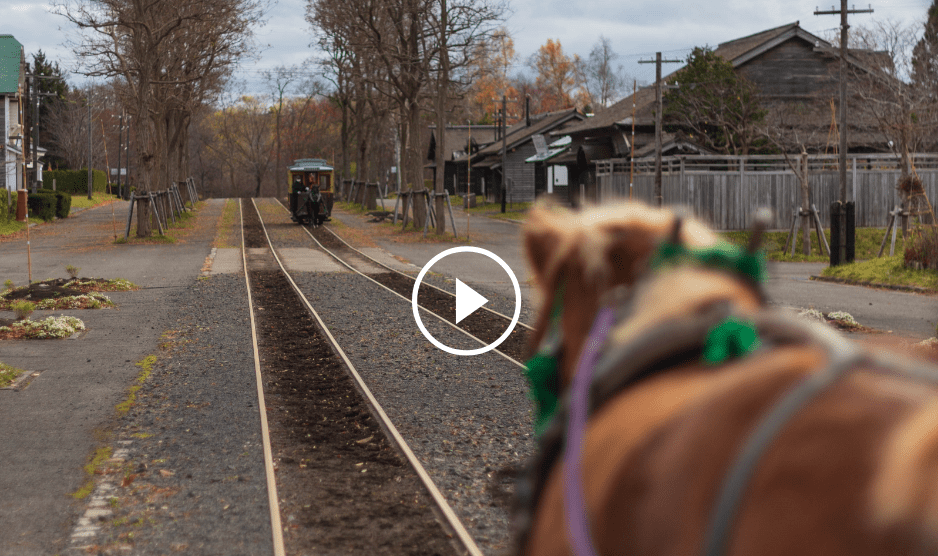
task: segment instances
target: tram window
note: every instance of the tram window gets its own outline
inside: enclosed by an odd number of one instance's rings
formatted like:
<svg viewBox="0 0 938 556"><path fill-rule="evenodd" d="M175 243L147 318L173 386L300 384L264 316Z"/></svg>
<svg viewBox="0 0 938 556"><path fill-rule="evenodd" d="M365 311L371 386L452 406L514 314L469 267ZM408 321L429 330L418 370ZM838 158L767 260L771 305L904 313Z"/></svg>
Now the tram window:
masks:
<svg viewBox="0 0 938 556"><path fill-rule="evenodd" d="M301 174L294 174L292 183L293 185L293 189L296 190L303 187L303 179Z"/></svg>
<svg viewBox="0 0 938 556"><path fill-rule="evenodd" d="M328 191L330 187L330 176L326 174L320 176L321 190L326 191Z"/></svg>
<svg viewBox="0 0 938 556"><path fill-rule="evenodd" d="M313 187L318 185L318 176L314 173L308 173L307 176L308 185L309 187Z"/></svg>

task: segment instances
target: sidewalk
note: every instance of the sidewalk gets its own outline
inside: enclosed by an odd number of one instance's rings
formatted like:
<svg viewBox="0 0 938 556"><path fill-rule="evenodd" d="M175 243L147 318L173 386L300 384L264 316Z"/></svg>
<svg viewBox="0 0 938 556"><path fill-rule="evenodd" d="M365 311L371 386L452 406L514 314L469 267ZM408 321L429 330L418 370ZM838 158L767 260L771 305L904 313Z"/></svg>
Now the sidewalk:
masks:
<svg viewBox="0 0 938 556"><path fill-rule="evenodd" d="M68 495L77 491L88 478L83 469L94 449L106 441L106 432L115 413L115 406L126 398L127 390L141 370L134 364L157 350L161 334L172 325L183 308L165 302L168 293L193 285L210 250L223 200L206 202L185 240L170 245L114 245L114 223L121 238L128 207L124 202L106 206L88 210L67 219L30 228L32 280L66 277L65 264L80 267L80 277L127 278L141 287L141 291L108 293L118 307L104 310L36 311L34 320L50 314L68 314L82 318L88 329L76 339L39 341L3 341L0 345L0 361L39 374L23 390L0 390L0 522L0 550L3 554L48 555L65 549L69 534L87 500L77 501ZM17 285L28 283L26 236L0 242L0 280L10 279Z"/></svg>

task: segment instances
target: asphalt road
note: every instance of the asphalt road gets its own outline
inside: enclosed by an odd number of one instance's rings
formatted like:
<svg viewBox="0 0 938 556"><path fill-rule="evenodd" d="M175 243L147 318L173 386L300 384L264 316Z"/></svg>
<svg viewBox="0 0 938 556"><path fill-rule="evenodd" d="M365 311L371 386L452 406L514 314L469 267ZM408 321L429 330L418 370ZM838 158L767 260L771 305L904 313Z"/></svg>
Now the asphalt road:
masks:
<svg viewBox="0 0 938 556"><path fill-rule="evenodd" d="M813 308L824 312L843 311L851 314L862 325L910 338L922 339L935 336L938 322L938 296L882 290L809 280L811 276L819 274L826 265L817 263L770 263L767 290L771 304L798 309ZM529 276L522 246L522 225L473 215L470 223L472 245L488 249L503 258L520 280L524 302L530 306L533 290L527 283ZM475 255L456 255L446 258L434 265L433 270L449 277L457 277L468 285L486 287L506 296L513 296L510 281L500 268L483 257ZM417 243L401 243L378 237L375 241L386 250L421 267L437 254L453 245L447 244ZM337 218L348 225L361 228L369 225L361 217L337 214ZM457 230L461 235L466 228L466 217L464 211L456 210Z"/></svg>
<svg viewBox="0 0 938 556"><path fill-rule="evenodd" d="M883 331L889 331L903 337L922 339L935 336L938 319L938 296L846 285L810 280L810 276L819 274L826 265L822 263L770 263L769 268L770 279L766 289L773 304L797 308L813 308L823 312L844 311L852 315L860 324Z"/></svg>

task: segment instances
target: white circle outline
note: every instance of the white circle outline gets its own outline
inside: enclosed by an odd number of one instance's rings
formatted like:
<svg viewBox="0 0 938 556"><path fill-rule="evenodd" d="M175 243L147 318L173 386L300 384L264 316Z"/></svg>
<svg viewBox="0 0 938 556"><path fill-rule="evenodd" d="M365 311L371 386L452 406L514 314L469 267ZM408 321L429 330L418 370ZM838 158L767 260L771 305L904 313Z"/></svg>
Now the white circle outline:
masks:
<svg viewBox="0 0 938 556"><path fill-rule="evenodd" d="M412 306L416 322L423 335L436 347L450 354L461 356L469 356L483 354L498 347L510 334L517 324L520 316L521 300L520 285L515 275L509 266L499 257L486 249L470 246L462 246L448 249L434 256L421 270L415 282L412 297ZM512 282L516 297L514 314L510 325L498 339L485 347L468 350L456 349L441 343L428 332L421 320L417 302L419 287L425 275L434 264L446 256L462 252L469 252L483 255L495 261L506 271Z"/></svg>

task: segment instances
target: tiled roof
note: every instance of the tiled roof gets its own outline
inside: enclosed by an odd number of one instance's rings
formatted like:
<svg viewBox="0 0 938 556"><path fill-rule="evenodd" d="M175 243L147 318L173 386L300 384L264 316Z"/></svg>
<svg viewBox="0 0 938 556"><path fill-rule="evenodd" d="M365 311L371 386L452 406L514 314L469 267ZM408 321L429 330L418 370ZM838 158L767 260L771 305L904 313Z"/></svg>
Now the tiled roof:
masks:
<svg viewBox="0 0 938 556"><path fill-rule="evenodd" d="M563 133L580 134L611 127L617 124L630 125L634 101L636 117L636 125L654 125L655 89L653 85L638 90L634 96L630 95L585 121L566 129ZM720 44L713 52L736 65L751 57L746 54L751 54L775 40L792 33L800 35L805 39L821 41L826 46L830 45L800 28L798 21ZM681 68L661 78L666 82Z"/></svg>

